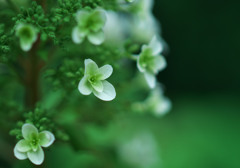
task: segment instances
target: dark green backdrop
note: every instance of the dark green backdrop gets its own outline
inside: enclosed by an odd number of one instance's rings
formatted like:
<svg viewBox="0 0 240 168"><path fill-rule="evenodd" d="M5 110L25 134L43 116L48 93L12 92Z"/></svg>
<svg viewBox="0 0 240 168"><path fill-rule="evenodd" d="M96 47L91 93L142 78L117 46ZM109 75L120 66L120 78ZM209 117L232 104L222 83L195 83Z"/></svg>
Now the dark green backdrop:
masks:
<svg viewBox="0 0 240 168"><path fill-rule="evenodd" d="M166 40L170 47L170 52L168 56L168 67L162 75L159 75L160 80L164 82L169 91L199 91L203 92L216 91L234 91L239 90L240 82L240 8L240 1L236 0L164 0L155 0L155 13L159 19L162 25L163 38Z"/></svg>
<svg viewBox="0 0 240 168"><path fill-rule="evenodd" d="M240 154L240 136L239 132L240 128L240 93L240 29L240 0L156 0L154 10L162 26L162 33L163 37L169 45L170 51L167 56L168 64L168 68L159 75L159 79L166 87L166 91L173 103L173 108L171 112L159 121L159 126L160 142L162 145L162 157L164 164L164 168L240 168L239 158Z"/></svg>

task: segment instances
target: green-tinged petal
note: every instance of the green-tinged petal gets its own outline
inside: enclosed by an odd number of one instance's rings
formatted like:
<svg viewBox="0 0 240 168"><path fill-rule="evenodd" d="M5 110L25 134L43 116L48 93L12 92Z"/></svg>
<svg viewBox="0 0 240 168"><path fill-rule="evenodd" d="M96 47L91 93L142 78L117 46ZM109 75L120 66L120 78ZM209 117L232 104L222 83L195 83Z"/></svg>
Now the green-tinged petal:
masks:
<svg viewBox="0 0 240 168"><path fill-rule="evenodd" d="M31 151L27 152L27 155L30 161L35 164L38 165L42 164L42 163L44 159L44 153L41 147L40 147L34 152L35 151Z"/></svg>
<svg viewBox="0 0 240 168"><path fill-rule="evenodd" d="M103 82L102 80L103 86L103 90L102 92L98 92L94 90L93 92L95 96L104 101L109 101L113 100L116 96L116 92L114 86L105 80Z"/></svg>
<svg viewBox="0 0 240 168"><path fill-rule="evenodd" d="M38 133L38 131L36 127L31 124L24 124L22 127L22 134L24 138L24 139L29 140L31 140L31 138L33 135L37 135Z"/></svg>
<svg viewBox="0 0 240 168"><path fill-rule="evenodd" d="M146 67L142 66L140 59L140 55L137 60L137 66L140 72L145 72L146 71Z"/></svg>
<svg viewBox="0 0 240 168"><path fill-rule="evenodd" d="M37 31L35 27L31 25L27 24L22 24L21 22L18 26L17 24L16 31L16 36L17 36L21 39L23 39L33 41L35 40L37 35Z"/></svg>
<svg viewBox="0 0 240 168"><path fill-rule="evenodd" d="M162 43L158 40L156 36L154 36L151 41L149 45L149 46L152 50L154 56L158 55L159 53L163 51L163 47Z"/></svg>
<svg viewBox="0 0 240 168"><path fill-rule="evenodd" d="M99 16L99 17L103 24L107 21L106 20L106 12L102 9L98 9L93 13L98 16ZM103 25L103 26L104 26L105 25Z"/></svg>
<svg viewBox="0 0 240 168"><path fill-rule="evenodd" d="M85 62L85 74L88 75L95 75L97 73L98 69L98 67L96 63L90 59L85 59L84 64Z"/></svg>
<svg viewBox="0 0 240 168"><path fill-rule="evenodd" d="M79 83L78 88L79 92L83 94L84 95L90 95L92 93L92 89L91 85L88 80L87 77L83 77Z"/></svg>
<svg viewBox="0 0 240 168"><path fill-rule="evenodd" d="M26 52L30 50L32 48L32 44L34 44L29 40L24 40L20 39L20 46L22 50Z"/></svg>
<svg viewBox="0 0 240 168"><path fill-rule="evenodd" d="M39 138L40 142L39 142L41 146L45 147L49 147L54 141L55 139L54 135L50 132L48 131L44 131L40 133L39 134Z"/></svg>
<svg viewBox="0 0 240 168"><path fill-rule="evenodd" d="M84 33L79 31L78 27L75 27L72 32L72 39L74 43L78 44L82 42L85 38L85 34Z"/></svg>
<svg viewBox="0 0 240 168"><path fill-rule="evenodd" d="M152 66L154 68L152 68L154 73L157 74L157 73L165 68L166 68L167 64L165 58L162 56L158 56L154 57L154 62Z"/></svg>
<svg viewBox="0 0 240 168"><path fill-rule="evenodd" d="M103 85L102 81L98 80L99 81L96 81L92 83L91 84L94 89L98 92L102 92L103 90Z"/></svg>
<svg viewBox="0 0 240 168"><path fill-rule="evenodd" d="M76 14L76 21L80 24L84 22L85 22L89 15L89 12L85 10L79 10Z"/></svg>
<svg viewBox="0 0 240 168"><path fill-rule="evenodd" d="M28 141L24 140L20 140L16 145L16 149L20 152L26 152L32 149L31 148L31 147Z"/></svg>
<svg viewBox="0 0 240 168"><path fill-rule="evenodd" d="M103 43L105 39L104 33L102 30L97 32L92 32L89 34L88 35L88 39L91 43L95 45L99 45Z"/></svg>
<svg viewBox="0 0 240 168"><path fill-rule="evenodd" d="M22 160L27 159L27 153L25 152L26 153L18 151L17 148L17 144L14 148L14 155L17 159Z"/></svg>
<svg viewBox="0 0 240 168"><path fill-rule="evenodd" d="M145 49L146 49L150 47L146 45L143 45L141 48L142 53Z"/></svg>
<svg viewBox="0 0 240 168"><path fill-rule="evenodd" d="M99 74L101 74L100 80L104 80L110 77L113 72L113 69L111 65L105 65L100 68L99 69Z"/></svg>
<svg viewBox="0 0 240 168"><path fill-rule="evenodd" d="M154 111L154 115L158 116L162 116L169 112L171 109L171 101L169 99L165 98L160 102L158 102L157 106L156 104L156 109Z"/></svg>
<svg viewBox="0 0 240 168"><path fill-rule="evenodd" d="M26 24L21 23L16 26L16 36L18 36L20 40L20 45L23 51L29 51L31 48L33 44L37 39L37 30L34 26L27 24Z"/></svg>
<svg viewBox="0 0 240 168"><path fill-rule="evenodd" d="M103 28L106 22L106 15L105 11L101 9L98 9L94 11L91 16L90 19L92 23L91 28L91 30L95 32L98 31Z"/></svg>
<svg viewBox="0 0 240 168"><path fill-rule="evenodd" d="M145 78L150 88L154 88L156 85L156 79L155 75L149 72L145 72L144 75Z"/></svg>

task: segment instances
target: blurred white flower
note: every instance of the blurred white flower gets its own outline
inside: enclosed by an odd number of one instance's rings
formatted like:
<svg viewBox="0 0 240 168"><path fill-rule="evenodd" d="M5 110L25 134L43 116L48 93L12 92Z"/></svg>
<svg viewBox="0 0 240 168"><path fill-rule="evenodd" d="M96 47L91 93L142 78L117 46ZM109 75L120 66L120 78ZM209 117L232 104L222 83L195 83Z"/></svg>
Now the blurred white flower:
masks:
<svg viewBox="0 0 240 168"><path fill-rule="evenodd" d="M156 88L152 89L148 96L144 101L140 102L136 102L132 104L132 110L138 113L144 114L149 113L150 113L157 117L161 117L168 113L171 109L172 105L171 101L166 97L165 97L162 89L159 84L158 86L157 84Z"/></svg>
<svg viewBox="0 0 240 168"><path fill-rule="evenodd" d="M33 26L29 24L28 24L21 23L16 26L16 36L19 37L20 41L20 45L23 51L29 51L32 47L33 43L36 42L37 38L37 29Z"/></svg>
<svg viewBox="0 0 240 168"><path fill-rule="evenodd" d="M146 132L147 133L142 133L135 135L121 143L118 147L118 153L121 160L126 163L132 166L132 167L141 168L150 168L154 167L159 163L160 159L158 151L157 152L158 147L157 143L151 134Z"/></svg>
<svg viewBox="0 0 240 168"><path fill-rule="evenodd" d="M144 45L142 46L142 50L137 59L137 66L139 70L139 71L143 73L146 80L150 88L154 88L156 85L156 79L155 75L156 75L162 70L166 67L167 64L165 58L161 55L159 54L163 51L163 47L159 40L158 40L156 36L154 36L149 44L150 45Z"/></svg>
<svg viewBox="0 0 240 168"><path fill-rule="evenodd" d="M160 117L164 115L170 111L171 109L171 101L167 98L165 97L161 88L158 84L157 87L155 89L151 90L151 92L149 96L145 101L144 104L146 109L152 112L156 117Z"/></svg>
<svg viewBox="0 0 240 168"><path fill-rule="evenodd" d="M73 30L72 33L72 38L73 42L78 44L83 42L86 37L91 43L95 45L99 45L103 43L105 38L103 30L106 20L106 15L104 10L100 9L96 9L92 11L91 12L86 10L79 10L76 15L76 20L78 24Z"/></svg>
<svg viewBox="0 0 240 168"><path fill-rule="evenodd" d="M124 42L125 38L126 22L126 18L122 16L119 12L110 11L106 11L106 23L104 29L105 38L105 42L111 45L118 45Z"/></svg>

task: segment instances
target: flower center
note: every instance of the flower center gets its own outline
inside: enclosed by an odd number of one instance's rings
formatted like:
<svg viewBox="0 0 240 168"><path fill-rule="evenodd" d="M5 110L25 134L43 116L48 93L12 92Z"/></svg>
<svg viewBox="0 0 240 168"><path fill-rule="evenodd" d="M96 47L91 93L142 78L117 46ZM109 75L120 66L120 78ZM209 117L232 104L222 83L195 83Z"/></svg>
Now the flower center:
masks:
<svg viewBox="0 0 240 168"><path fill-rule="evenodd" d="M38 137L38 135L34 134L32 134L30 142L32 149L35 150L37 149L39 145L39 141L40 141Z"/></svg>
<svg viewBox="0 0 240 168"><path fill-rule="evenodd" d="M32 37L32 34L30 29L26 27L22 28L20 31L20 35L24 38L28 39Z"/></svg>
<svg viewBox="0 0 240 168"><path fill-rule="evenodd" d="M91 76L89 79L90 84L91 83L95 83L97 79L96 80L96 76Z"/></svg>
<svg viewBox="0 0 240 168"><path fill-rule="evenodd" d="M146 48L148 49L145 49L142 53L140 57L140 63L142 66L143 67L148 70L152 71L152 67L154 62L154 56L152 56L152 50L150 48Z"/></svg>

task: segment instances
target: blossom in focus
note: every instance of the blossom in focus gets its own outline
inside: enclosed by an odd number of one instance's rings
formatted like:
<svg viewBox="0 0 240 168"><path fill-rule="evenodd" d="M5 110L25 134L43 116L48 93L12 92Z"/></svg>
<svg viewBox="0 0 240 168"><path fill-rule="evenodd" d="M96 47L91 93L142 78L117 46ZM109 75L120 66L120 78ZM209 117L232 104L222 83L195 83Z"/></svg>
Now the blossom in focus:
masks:
<svg viewBox="0 0 240 168"><path fill-rule="evenodd" d="M23 160L28 158L31 162L37 165L41 165L44 160L44 153L42 147L49 147L54 142L55 138L53 134L51 132L47 131L43 131L39 133L37 128L34 125L30 124L27 123L22 126L22 135L24 139L20 140L16 145L14 148L14 153L15 157L19 159L19 160Z"/></svg>
<svg viewBox="0 0 240 168"><path fill-rule="evenodd" d="M85 62L85 72L84 76L79 83L78 88L79 91L84 95L89 95L93 92L94 95L100 99L105 101L109 101L113 100L116 96L116 92L114 86L106 80L106 79L110 77L113 71L113 69L111 65L105 65L99 68L98 66L94 61L90 59L86 59Z"/></svg>

